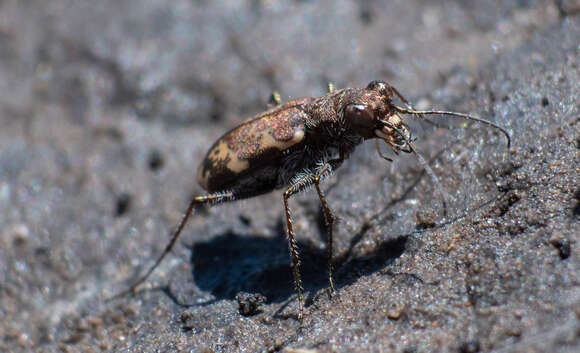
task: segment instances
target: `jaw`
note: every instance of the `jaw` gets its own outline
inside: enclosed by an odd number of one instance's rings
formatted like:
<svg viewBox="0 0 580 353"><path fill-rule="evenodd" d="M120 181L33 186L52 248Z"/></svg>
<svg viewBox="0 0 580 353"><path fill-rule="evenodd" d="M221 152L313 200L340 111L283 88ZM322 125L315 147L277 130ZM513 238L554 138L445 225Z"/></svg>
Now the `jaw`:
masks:
<svg viewBox="0 0 580 353"><path fill-rule="evenodd" d="M411 137L409 129L403 122L402 118L396 114L392 114L383 121L383 126L374 130L375 137L384 141L396 152L402 151L405 152L412 152L409 145Z"/></svg>
<svg viewBox="0 0 580 353"><path fill-rule="evenodd" d="M377 129L376 131L375 129L376 137L376 138L384 141L396 154L403 149L400 146L396 144L395 145L392 135L388 135L381 131L382 130Z"/></svg>

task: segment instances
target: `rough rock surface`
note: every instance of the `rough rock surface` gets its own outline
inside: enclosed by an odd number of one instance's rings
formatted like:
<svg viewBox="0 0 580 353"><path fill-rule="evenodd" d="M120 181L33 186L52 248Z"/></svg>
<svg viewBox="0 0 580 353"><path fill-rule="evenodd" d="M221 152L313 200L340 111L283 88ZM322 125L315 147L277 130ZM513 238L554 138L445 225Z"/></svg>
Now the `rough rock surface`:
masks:
<svg viewBox="0 0 580 353"><path fill-rule="evenodd" d="M580 5L577 1L425 0L314 1L4 0L0 2L0 343L0 351L20 352L168 351L211 352L579 352L580 346ZM191 196L202 192L195 182L196 169L206 150L223 132L265 108L269 92L277 89L285 99L324 94L327 80L339 87L363 86L373 79L388 80L419 107L443 108L475 114L506 127L512 135L512 148L506 152L503 136L490 128L455 121L456 129L437 129L430 125L414 123L419 148L437 176L449 200L445 216L439 191L413 155L399 155L391 165L378 157L371 142L364 145L325 185L328 201L340 220L336 227L336 296L327 297L324 221L316 195L307 192L292 201L301 252L306 301L304 327L300 329L285 237L281 192L212 209L193 217L175 250L136 295L107 301L145 270L160 253Z"/></svg>

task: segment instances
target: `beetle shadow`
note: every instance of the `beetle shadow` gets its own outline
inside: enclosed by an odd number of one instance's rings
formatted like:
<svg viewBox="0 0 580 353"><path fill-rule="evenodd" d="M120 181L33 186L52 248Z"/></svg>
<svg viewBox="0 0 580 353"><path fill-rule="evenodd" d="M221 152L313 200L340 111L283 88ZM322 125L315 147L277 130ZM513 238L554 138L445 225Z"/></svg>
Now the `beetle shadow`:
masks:
<svg viewBox="0 0 580 353"><path fill-rule="evenodd" d="M192 250L193 276L196 286L202 291L211 293L216 300L226 299L233 300L239 292L246 292L263 295L266 299L265 303L279 303L286 302L296 294L286 237L282 236L267 238L256 235L242 235L231 233L226 233L214 237L209 241L194 244ZM380 244L372 254L351 258L349 250L334 258L334 281L336 289L351 284L360 277L383 269L404 253L407 236L401 236L393 240L388 240ZM319 290L329 288L326 250L309 241L298 241L301 263L300 272L306 297L306 305L312 302L312 298ZM355 236L351 242L353 248L363 235ZM285 229L281 221L279 234L285 234Z"/></svg>
<svg viewBox="0 0 580 353"><path fill-rule="evenodd" d="M207 242L199 242L194 244L192 250L193 277L196 285L200 290L211 293L216 300L225 299L233 300L239 292L247 292L261 294L268 298L268 302L277 301L293 291L293 280L290 269L287 246L285 240L281 237L274 237L268 238L257 235L241 235L233 233L226 233L214 237Z"/></svg>

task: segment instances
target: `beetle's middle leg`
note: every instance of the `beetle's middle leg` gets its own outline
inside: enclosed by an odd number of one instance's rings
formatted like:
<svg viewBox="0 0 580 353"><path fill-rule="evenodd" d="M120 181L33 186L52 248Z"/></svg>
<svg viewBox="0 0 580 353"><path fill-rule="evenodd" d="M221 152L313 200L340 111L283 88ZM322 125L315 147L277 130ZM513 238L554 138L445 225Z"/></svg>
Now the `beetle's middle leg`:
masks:
<svg viewBox="0 0 580 353"><path fill-rule="evenodd" d="M332 277L333 267L332 261L333 259L333 228L335 217L328 205L321 190L319 185L321 180L326 174L331 172L332 169L330 163L325 163L319 170L314 179L314 184L321 203L325 218L325 222L327 227L327 246L328 268L328 275L330 290L330 295L335 291Z"/></svg>
<svg viewBox="0 0 580 353"><path fill-rule="evenodd" d="M293 180L291 185L286 190L283 195L284 197L284 203L287 225L289 248L292 264L292 268L296 287L298 295L299 312L298 319L302 322L303 314L303 297L302 293L303 289L299 269L300 263L297 244L295 238L288 200L293 195L312 185L313 179L317 176L313 173L309 172L299 176Z"/></svg>

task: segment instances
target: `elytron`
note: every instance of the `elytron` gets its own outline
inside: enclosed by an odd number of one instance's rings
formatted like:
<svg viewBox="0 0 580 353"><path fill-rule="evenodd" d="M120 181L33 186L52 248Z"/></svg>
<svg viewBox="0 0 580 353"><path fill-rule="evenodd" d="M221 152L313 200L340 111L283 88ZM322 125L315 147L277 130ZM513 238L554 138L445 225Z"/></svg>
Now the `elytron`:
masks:
<svg viewBox="0 0 580 353"><path fill-rule="evenodd" d="M385 159L378 148L378 141L384 141L395 152L417 153L413 143L414 139L403 118L404 114L418 116L438 114L462 118L492 126L504 134L509 148L510 137L507 131L494 123L465 114L447 111L413 109L405 98L393 87L382 81L372 81L364 88L347 88L336 90L329 84L329 93L321 97L309 97L290 101L282 105L276 98L277 106L257 115L226 133L213 144L199 168L197 179L199 183L209 194L192 198L185 214L164 250L147 272L141 277L124 293L132 292L147 279L172 249L193 211L204 205L216 205L231 201L254 197L278 189L284 189L283 196L291 265L298 297L298 319L303 319L303 289L299 270L300 262L288 201L292 196L309 187L314 186L320 200L327 228L328 277L330 290L334 291L332 272L333 236L333 226L335 218L326 201L319 183L340 166L363 141L377 138L377 151ZM393 100L396 96L406 107L397 106Z"/></svg>

